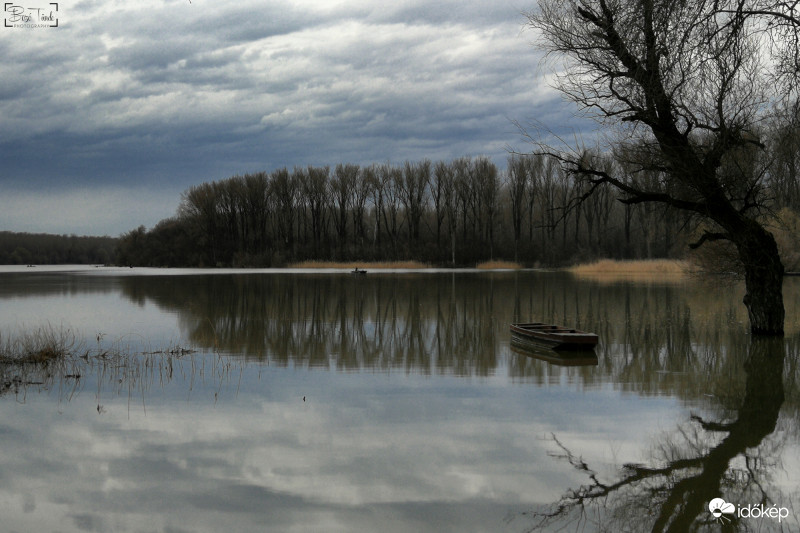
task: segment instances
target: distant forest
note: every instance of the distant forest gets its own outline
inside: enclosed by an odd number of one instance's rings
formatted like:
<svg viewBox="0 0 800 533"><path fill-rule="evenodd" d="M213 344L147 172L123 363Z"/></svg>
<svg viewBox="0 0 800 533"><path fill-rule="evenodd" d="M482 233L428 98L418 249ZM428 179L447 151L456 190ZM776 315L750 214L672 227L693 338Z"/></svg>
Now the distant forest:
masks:
<svg viewBox="0 0 800 533"><path fill-rule="evenodd" d="M20 233L4 231L0 231L0 264L108 264L114 260L118 238L105 237Z"/></svg>
<svg viewBox="0 0 800 533"><path fill-rule="evenodd" d="M305 260L422 261L437 265L473 266L480 261L506 259L529 265L560 265L603 258L632 259L676 257L685 253L694 227L686 215L651 203L622 204L613 189L584 190L554 162L543 156L510 155L503 173L488 157L463 157L448 161L424 161L394 164L311 166L247 174L193 186L184 192L175 217L162 220L149 231L143 226L121 235L115 259L117 264L151 266L281 266ZM773 227L784 249L796 254L798 217L800 210L800 121L795 119L771 128L764 136L767 149L730 162L732 171L760 173L758 193L771 197L772 214L779 214ZM663 187L660 176L625 166L622 159L587 151L585 157L597 158L631 182L649 181L651 188Z"/></svg>

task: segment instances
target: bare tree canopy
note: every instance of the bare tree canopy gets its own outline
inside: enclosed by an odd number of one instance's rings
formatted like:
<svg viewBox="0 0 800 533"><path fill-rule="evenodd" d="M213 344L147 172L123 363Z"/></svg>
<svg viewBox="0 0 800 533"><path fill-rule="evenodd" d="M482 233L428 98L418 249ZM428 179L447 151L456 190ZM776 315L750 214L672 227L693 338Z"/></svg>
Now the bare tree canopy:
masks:
<svg viewBox="0 0 800 533"><path fill-rule="evenodd" d="M793 80L799 69L797 47L800 7L797 1L727 0L672 1L668 0L540 0L538 10L527 14L529 25L539 33L542 46L562 68L556 77L557 89L605 126L614 126L618 136L612 144L615 159L639 174L656 175L658 179L628 180L614 167L595 165L598 158L584 151L541 146L541 151L559 159L564 169L583 182L581 199L611 186L619 190L622 203L656 202L687 211L705 222L706 231L696 245L711 240L728 240L734 245L744 270L747 290L745 301L754 333L783 334L784 311L782 299L783 268L773 236L764 228L764 216L768 213L769 199L763 182L768 162L759 159L766 145L761 141L762 125L774 105L787 98L796 98Z"/></svg>

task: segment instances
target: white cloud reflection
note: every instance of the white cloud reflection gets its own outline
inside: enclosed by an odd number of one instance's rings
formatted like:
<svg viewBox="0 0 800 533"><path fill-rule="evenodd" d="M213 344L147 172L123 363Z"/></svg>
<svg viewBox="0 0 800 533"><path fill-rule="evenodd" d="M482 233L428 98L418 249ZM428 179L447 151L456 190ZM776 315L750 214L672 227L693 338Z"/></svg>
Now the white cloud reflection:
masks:
<svg viewBox="0 0 800 533"><path fill-rule="evenodd" d="M99 388L91 382L69 400L53 401L58 394L28 394L25 405L5 404L0 443L6 451L0 461L3 482L0 493L5 526L21 530L100 531L317 531L517 531L525 522L505 518L557 498L566 487L579 480L566 464L548 458L546 435L581 425L599 396L612 403L625 400L599 391L583 399L573 396L572 417L554 423L548 413L560 400L537 386L506 386L503 379L478 385L462 379L302 371L249 366L240 379L236 370L219 383L208 369L203 380L177 377L162 388L156 383L145 392L113 394L108 383ZM674 402L636 397L640 420L654 419ZM640 439L641 423L633 433L627 420L617 419L599 430L604 436L616 431L620 439ZM593 436L589 430L571 440L582 445Z"/></svg>

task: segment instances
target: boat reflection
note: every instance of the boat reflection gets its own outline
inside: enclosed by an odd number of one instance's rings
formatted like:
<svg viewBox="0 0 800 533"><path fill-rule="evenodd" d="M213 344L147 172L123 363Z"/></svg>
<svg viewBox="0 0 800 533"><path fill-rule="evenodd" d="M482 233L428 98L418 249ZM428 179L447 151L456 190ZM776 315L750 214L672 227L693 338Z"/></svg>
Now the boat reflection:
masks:
<svg viewBox="0 0 800 533"><path fill-rule="evenodd" d="M513 353L521 357L528 357L542 361L552 365L561 366L597 366L599 362L594 350L580 350L572 351L564 350L556 351L543 347L538 347L528 343L524 344L518 344L518 340L512 336L510 346Z"/></svg>

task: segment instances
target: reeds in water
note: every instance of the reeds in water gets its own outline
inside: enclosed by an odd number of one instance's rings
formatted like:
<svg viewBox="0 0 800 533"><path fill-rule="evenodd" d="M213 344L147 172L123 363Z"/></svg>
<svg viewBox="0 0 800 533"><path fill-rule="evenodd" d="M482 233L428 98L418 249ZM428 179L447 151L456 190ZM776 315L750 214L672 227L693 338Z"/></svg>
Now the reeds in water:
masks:
<svg viewBox="0 0 800 533"><path fill-rule="evenodd" d="M81 347L74 332L69 329L57 328L47 325L16 335L0 334L0 363L23 364L29 363L36 364L44 364L62 358L66 355L80 351Z"/></svg>

